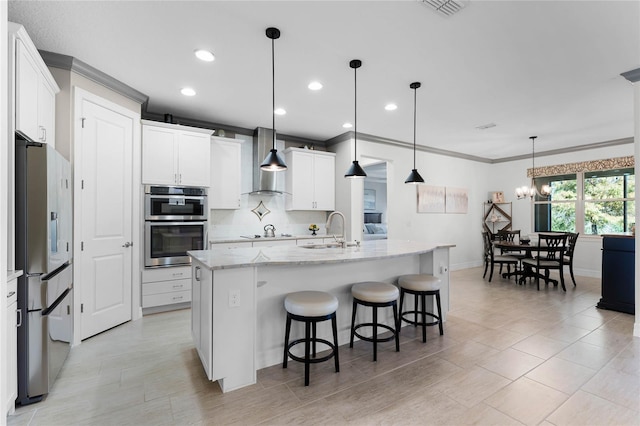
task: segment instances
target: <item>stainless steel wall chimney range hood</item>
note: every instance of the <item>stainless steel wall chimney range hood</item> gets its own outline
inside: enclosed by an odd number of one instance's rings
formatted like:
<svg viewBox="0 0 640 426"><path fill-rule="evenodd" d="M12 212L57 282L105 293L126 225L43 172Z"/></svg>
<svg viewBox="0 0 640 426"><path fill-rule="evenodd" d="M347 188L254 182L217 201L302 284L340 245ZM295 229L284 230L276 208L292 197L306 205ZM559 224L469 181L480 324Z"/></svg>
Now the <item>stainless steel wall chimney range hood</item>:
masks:
<svg viewBox="0 0 640 426"><path fill-rule="evenodd" d="M268 171L264 171L260 169L260 165L264 159L273 147L272 134L272 129L259 127L254 130L253 141L253 187L251 194L270 195L278 195L284 192L277 190L277 175L283 173Z"/></svg>

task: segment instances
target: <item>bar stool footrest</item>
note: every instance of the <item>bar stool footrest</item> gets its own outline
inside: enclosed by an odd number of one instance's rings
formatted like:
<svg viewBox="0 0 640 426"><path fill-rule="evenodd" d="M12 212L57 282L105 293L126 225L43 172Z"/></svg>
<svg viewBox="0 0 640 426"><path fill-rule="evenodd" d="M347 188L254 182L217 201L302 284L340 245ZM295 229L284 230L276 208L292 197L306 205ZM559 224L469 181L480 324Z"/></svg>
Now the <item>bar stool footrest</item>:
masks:
<svg viewBox="0 0 640 426"><path fill-rule="evenodd" d="M419 321L414 321L404 317L406 315L417 315L421 316L423 312L419 311L406 311L401 313L400 318L401 316L401 321L404 321L415 326L421 326L424 324ZM440 319L437 315L427 312L424 314L436 319L435 321L425 323L424 325L429 326L434 326L440 324Z"/></svg>
<svg viewBox="0 0 640 426"><path fill-rule="evenodd" d="M382 328L393 333L391 336L383 338L377 337L374 341L374 336L370 337L366 337L358 333L357 330L362 327L373 327L374 323L362 323L354 326L354 335L362 340L370 342L375 342L373 341L381 342L385 342L390 341L395 339L396 332L394 328L385 324L377 324L377 328Z"/></svg>
<svg viewBox="0 0 640 426"><path fill-rule="evenodd" d="M289 357L293 360L303 363L307 362L312 363L317 363L326 361L335 356L336 349L334 344L324 339L314 338L310 338L310 344L318 343L322 343L328 346L332 350L328 355L318 358L310 358L307 360L303 357L296 356L291 353L291 349L296 345L301 343L305 343L306 339L298 339L290 342L287 348L287 353Z"/></svg>

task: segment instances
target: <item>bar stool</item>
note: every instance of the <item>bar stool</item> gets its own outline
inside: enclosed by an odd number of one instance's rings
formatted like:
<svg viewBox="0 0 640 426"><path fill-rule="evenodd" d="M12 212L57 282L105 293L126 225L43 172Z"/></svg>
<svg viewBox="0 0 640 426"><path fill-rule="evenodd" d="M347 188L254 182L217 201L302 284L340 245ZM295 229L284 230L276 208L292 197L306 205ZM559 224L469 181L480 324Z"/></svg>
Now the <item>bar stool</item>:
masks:
<svg viewBox="0 0 640 426"><path fill-rule="evenodd" d="M285 299L284 304L287 314L285 334L283 368L287 368L288 357L305 364L305 386L309 386L309 367L311 363L317 363L329 360L331 356L335 358L335 371L339 373L339 364L336 313L338 306L338 299L329 293L317 291L301 291L288 294ZM332 321L333 343L316 337L316 323L330 319ZM292 319L305 323L305 337L289 342L291 323ZM316 345L319 341L332 349L329 354L320 358L316 358ZM304 358L293 355L290 350L299 343L305 343L305 353Z"/></svg>
<svg viewBox="0 0 640 426"><path fill-rule="evenodd" d="M389 341L395 339L397 353L399 350L399 322L397 319L397 302L399 291L397 287L391 284L380 282L362 282L352 285L352 289L353 302L350 343L350 347L353 347L354 335L365 341L373 342L373 360L377 362L377 343ZM357 304L373 307L373 315L372 322L355 325ZM385 324L378 323L378 308L392 306L393 310L395 329ZM373 327L373 332L372 337L365 337L355 331L362 327ZM392 332L392 336L380 339L377 335L378 327L388 330Z"/></svg>
<svg viewBox="0 0 640 426"><path fill-rule="evenodd" d="M422 334L423 342L426 342L426 327L429 326L439 325L439 329L440 335L443 335L443 326L441 317L442 313L440 295L440 279L430 274L410 274L408 275L403 275L398 278L398 283L400 287L400 312L399 322L404 321L415 326L422 325ZM402 311L405 293L413 294L415 299L414 311ZM430 295L435 296L437 305L438 315L426 311L426 296ZM405 315L414 314L414 321L409 320ZM428 315L436 320L431 322L427 322L426 318ZM421 310L418 310L418 299L420 299L421 305ZM418 314L421 314L422 320L418 322Z"/></svg>

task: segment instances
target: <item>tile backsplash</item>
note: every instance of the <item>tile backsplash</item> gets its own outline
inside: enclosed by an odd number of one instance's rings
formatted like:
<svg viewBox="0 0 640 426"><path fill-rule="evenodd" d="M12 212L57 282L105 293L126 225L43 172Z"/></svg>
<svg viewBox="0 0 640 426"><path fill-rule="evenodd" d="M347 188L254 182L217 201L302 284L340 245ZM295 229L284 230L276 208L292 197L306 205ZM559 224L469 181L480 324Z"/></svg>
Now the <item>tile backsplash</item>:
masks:
<svg viewBox="0 0 640 426"><path fill-rule="evenodd" d="M329 212L321 211L285 211L285 195L258 195L242 194L240 208L235 210L210 210L209 221L209 239L224 238L236 238L242 235L264 234L264 227L268 224L274 225L276 235L286 234L297 235L310 235L312 231L308 231L309 224L316 223L320 229L317 233L324 234L326 219ZM264 206L271 211L260 219L252 210L258 206L261 200Z"/></svg>

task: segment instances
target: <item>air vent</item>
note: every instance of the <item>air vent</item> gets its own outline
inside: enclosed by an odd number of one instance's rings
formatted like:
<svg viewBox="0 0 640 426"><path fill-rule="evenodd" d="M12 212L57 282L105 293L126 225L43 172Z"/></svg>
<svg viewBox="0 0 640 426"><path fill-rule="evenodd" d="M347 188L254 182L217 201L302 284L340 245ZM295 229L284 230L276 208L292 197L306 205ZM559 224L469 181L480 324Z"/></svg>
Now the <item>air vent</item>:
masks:
<svg viewBox="0 0 640 426"><path fill-rule="evenodd" d="M460 0L417 0L422 2L426 6L438 13L438 14L446 16L446 17L451 16L457 13L461 10L467 5L468 1Z"/></svg>
<svg viewBox="0 0 640 426"><path fill-rule="evenodd" d="M496 124L494 123L487 123L489 124L479 125L481 126L476 126L476 129L481 130L485 130L491 128L496 127Z"/></svg>

